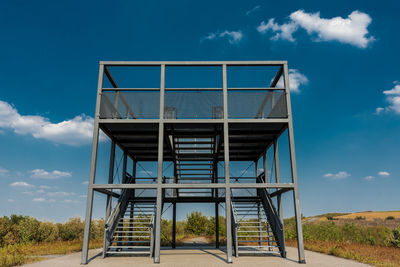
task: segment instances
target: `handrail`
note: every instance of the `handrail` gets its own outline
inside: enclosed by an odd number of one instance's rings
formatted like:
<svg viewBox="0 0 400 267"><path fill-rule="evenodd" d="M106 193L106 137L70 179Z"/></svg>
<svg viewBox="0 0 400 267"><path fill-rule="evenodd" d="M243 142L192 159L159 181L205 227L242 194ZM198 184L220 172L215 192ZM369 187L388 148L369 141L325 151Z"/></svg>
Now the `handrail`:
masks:
<svg viewBox="0 0 400 267"><path fill-rule="evenodd" d="M154 230L155 232L154 222L156 207L157 206L154 206L154 210L152 216L151 215L150 228L150 257L153 257L154 245L154 234L155 236Z"/></svg>
<svg viewBox="0 0 400 267"><path fill-rule="evenodd" d="M231 193L231 212L233 220L232 227L232 233L234 244L235 253L235 257L238 257L238 246L237 229L238 224L236 210L233 203L233 197Z"/></svg>
<svg viewBox="0 0 400 267"><path fill-rule="evenodd" d="M104 234L103 253L103 259L106 255L106 253L110 244L112 235L116 227L115 223L121 215L124 210L126 209L127 199L129 196L126 191L131 190L126 188L121 191L121 192L120 196L116 205L112 211L105 224ZM127 180L128 178L128 183L131 183L134 178L128 174L126 174Z"/></svg>
<svg viewBox="0 0 400 267"><path fill-rule="evenodd" d="M279 246L280 252L282 257L286 258L286 253L284 245L284 235L283 222L281 222L280 217L279 217L266 189L263 188L258 190L261 200L261 202L264 208L269 224ZM262 181L260 176L259 181Z"/></svg>

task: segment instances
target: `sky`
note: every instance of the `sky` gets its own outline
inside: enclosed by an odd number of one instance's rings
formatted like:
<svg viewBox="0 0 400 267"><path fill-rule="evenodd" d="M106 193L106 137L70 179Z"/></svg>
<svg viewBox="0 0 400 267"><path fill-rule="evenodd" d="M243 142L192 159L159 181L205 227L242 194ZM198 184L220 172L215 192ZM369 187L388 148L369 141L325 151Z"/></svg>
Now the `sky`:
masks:
<svg viewBox="0 0 400 267"><path fill-rule="evenodd" d="M287 1L283 4L263 1L204 1L19 1L1 1L0 6L0 200L0 215L22 214L53 221L65 221L73 216L83 216L85 210L99 60L287 60L289 65L293 117L302 214L308 216L329 212L350 212L370 210L399 210L400 165L399 161L400 139L400 55L398 51L400 20L398 13L400 5L399 1L338 1L334 3L317 1ZM213 215L208 205L193 205L189 207L178 207L178 219L182 219L190 210L200 208L206 215ZM96 194L94 218L104 217L104 197ZM291 201L290 195L285 201L285 215L290 217ZM107 166L106 156L101 157L100 172L106 173ZM99 151L105 151L110 145L103 139Z"/></svg>

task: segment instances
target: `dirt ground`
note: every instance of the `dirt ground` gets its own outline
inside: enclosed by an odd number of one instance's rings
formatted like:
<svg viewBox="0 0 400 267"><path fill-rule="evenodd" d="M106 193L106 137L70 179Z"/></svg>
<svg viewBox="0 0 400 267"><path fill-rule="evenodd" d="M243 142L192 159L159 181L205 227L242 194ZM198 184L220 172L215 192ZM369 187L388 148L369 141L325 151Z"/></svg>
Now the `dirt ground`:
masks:
<svg viewBox="0 0 400 267"><path fill-rule="evenodd" d="M106 266L110 267L139 266L156 266L179 267L188 266L192 267L217 266L231 266L231 264L227 265L226 260L226 255L224 251L203 245L192 248L186 248L191 245L189 243L183 247L175 249L161 249L161 263L156 265L154 264L152 259L148 257L109 257L101 259L101 249L91 250L89 254L90 261L87 267L99 267ZM233 261L232 265L248 267L269 266L280 267L293 266L302 266L319 267L323 266L332 267L363 267L370 266L353 261L309 251L306 251L306 264L300 265L297 262L297 248L287 247L288 257L284 259L277 256L241 256L237 258L233 257ZM62 256L31 264L23 265L29 267L81 267L80 263L81 253L75 253ZM204 242L201 240L196 240L190 242Z"/></svg>

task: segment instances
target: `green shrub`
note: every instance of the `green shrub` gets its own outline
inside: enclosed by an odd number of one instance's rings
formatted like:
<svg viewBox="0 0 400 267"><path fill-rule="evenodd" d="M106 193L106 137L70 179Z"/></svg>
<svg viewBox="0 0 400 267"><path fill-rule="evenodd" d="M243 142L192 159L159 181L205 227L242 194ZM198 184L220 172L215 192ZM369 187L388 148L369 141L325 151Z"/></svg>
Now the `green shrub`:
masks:
<svg viewBox="0 0 400 267"><path fill-rule="evenodd" d="M207 217L202 215L201 211L194 211L189 215L187 215L187 222L186 229L188 233L196 234L197 235L206 233L208 223L208 219Z"/></svg>
<svg viewBox="0 0 400 267"><path fill-rule="evenodd" d="M367 218L362 216L361 216L357 216L356 215L355 220L364 220Z"/></svg>
<svg viewBox="0 0 400 267"><path fill-rule="evenodd" d="M40 241L39 226L40 228L41 223L37 219L29 217L25 217L24 219L20 220L18 224L18 228L20 235L20 243L27 243Z"/></svg>
<svg viewBox="0 0 400 267"><path fill-rule="evenodd" d="M386 220L393 220L396 218L393 216L389 216L384 219Z"/></svg>
<svg viewBox="0 0 400 267"><path fill-rule="evenodd" d="M81 239L83 236L84 224L79 217L76 217L72 218L67 222L65 224L57 223L57 225L59 232L59 236L61 240L66 241Z"/></svg>
<svg viewBox="0 0 400 267"><path fill-rule="evenodd" d="M386 244L388 246L399 247L400 249L400 227L396 227L398 228L393 229L389 236L387 237Z"/></svg>
<svg viewBox="0 0 400 267"><path fill-rule="evenodd" d="M341 226L335 224L335 221L329 221L314 223L303 223L303 236L304 240L313 241L320 241L347 242L374 245L380 245L397 244L395 240L398 235L397 231L390 231L388 227L382 226L366 227L357 225L353 223L347 223ZM283 220L285 223L285 238L292 240L297 238L296 228L293 218ZM391 235L392 239L388 239L389 235Z"/></svg>

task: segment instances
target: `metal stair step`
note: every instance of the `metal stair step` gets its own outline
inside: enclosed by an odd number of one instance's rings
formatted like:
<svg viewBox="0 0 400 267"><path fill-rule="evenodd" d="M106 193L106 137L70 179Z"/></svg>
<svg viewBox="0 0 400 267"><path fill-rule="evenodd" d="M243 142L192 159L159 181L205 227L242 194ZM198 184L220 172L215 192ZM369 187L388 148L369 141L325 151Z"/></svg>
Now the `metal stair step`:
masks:
<svg viewBox="0 0 400 267"><path fill-rule="evenodd" d="M130 240L126 241L120 240L122 241L113 241L110 243L148 243L151 241L149 240Z"/></svg>
<svg viewBox="0 0 400 267"><path fill-rule="evenodd" d="M279 248L279 246L238 246L238 248Z"/></svg>
<svg viewBox="0 0 400 267"><path fill-rule="evenodd" d="M259 242L264 243L272 243L277 241L273 240L238 240L239 243L261 243Z"/></svg>
<svg viewBox="0 0 400 267"><path fill-rule="evenodd" d="M141 239L146 238L150 238L150 236L121 236L121 238L127 238L125 237L132 238L139 238ZM133 241L125 240L115 240L111 242L115 242L120 243L126 243L131 242ZM118 236L115 238L119 238Z"/></svg>
<svg viewBox="0 0 400 267"><path fill-rule="evenodd" d="M109 248L129 248L133 249L138 248L150 248L150 246L109 246Z"/></svg>
<svg viewBox="0 0 400 267"><path fill-rule="evenodd" d="M240 235L239 237L239 235L236 237L241 238L252 238L254 237L259 238L260 236L258 235L242 235L244 236ZM262 238L275 237L273 236L261 236Z"/></svg>

